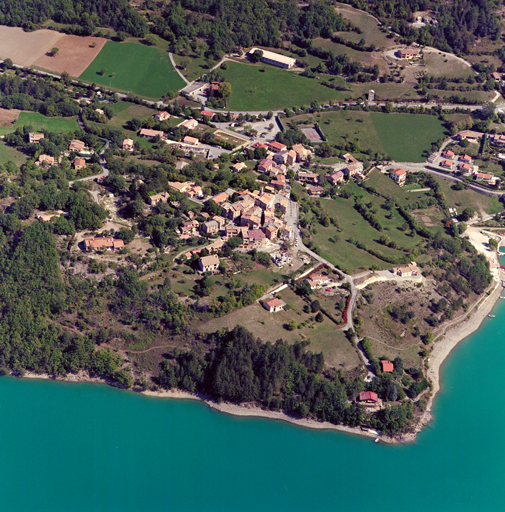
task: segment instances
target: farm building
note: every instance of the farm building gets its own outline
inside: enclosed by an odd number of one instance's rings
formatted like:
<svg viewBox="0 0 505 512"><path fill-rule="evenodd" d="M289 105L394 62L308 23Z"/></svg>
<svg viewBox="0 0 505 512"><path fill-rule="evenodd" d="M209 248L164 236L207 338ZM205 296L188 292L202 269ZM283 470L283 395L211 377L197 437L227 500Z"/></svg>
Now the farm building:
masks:
<svg viewBox="0 0 505 512"><path fill-rule="evenodd" d="M261 61L279 67L288 69L294 66L296 62L296 59L272 52L253 47L248 53L251 55L260 50L263 54Z"/></svg>
<svg viewBox="0 0 505 512"><path fill-rule="evenodd" d="M188 96L200 94L204 92L208 85L206 82L199 82L197 81L189 85L181 91L181 95L188 97Z"/></svg>

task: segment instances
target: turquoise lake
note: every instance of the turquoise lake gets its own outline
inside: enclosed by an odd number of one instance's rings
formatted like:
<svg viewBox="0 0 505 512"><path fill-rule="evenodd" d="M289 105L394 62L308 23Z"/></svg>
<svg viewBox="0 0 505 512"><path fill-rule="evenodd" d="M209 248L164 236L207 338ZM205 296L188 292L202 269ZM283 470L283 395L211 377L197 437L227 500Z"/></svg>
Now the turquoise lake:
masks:
<svg viewBox="0 0 505 512"><path fill-rule="evenodd" d="M411 445L376 445L369 439L337 432L305 429L281 422L252 418L238 418L218 413L197 402L149 398L101 385L61 383L5 377L0 379L1 444L0 485L0 510L13 512L104 511L404 511L505 511L505 408L501 400L505 354L505 301L498 301L494 319L486 319L480 330L458 346L442 369L442 390L435 401L434 420Z"/></svg>

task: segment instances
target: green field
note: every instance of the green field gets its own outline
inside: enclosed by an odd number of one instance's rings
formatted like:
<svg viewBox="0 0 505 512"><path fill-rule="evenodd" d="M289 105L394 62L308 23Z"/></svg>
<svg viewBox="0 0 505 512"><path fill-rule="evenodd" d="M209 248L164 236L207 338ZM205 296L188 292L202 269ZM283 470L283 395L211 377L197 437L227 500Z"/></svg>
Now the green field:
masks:
<svg viewBox="0 0 505 512"><path fill-rule="evenodd" d="M296 106L308 105L314 100L321 102L333 99L339 100L348 97L348 93L331 89L321 85L317 80L303 77L294 72L288 71L268 65L252 65L227 62L227 70L221 70L226 80L230 82L232 87L232 92L229 102L229 109L239 111L262 111L279 109Z"/></svg>
<svg viewBox="0 0 505 512"><path fill-rule="evenodd" d="M183 88L185 84L173 67L167 53L153 47L135 43L120 43L108 41L102 50L91 64L79 78L83 80L107 86L121 91L130 92L152 99L159 99L169 91ZM101 74L101 69L105 69L105 74Z"/></svg>
<svg viewBox="0 0 505 512"><path fill-rule="evenodd" d="M445 130L441 122L436 116L424 115L404 114L398 113L392 114L370 113L371 120L386 152L393 160L401 162L424 162L431 151L431 144L440 138L448 135Z"/></svg>
<svg viewBox="0 0 505 512"><path fill-rule="evenodd" d="M17 121L10 126L0 128L0 136L15 131L18 127L31 126L34 131L48 130L49 132L64 133L80 130L77 120L77 117L47 117L39 113L33 112L21 112Z"/></svg>
<svg viewBox="0 0 505 512"><path fill-rule="evenodd" d="M27 156L22 153L23 152L18 151L14 148L7 145L4 141L0 141L0 165L1 165L9 161L13 161L17 166L20 166L28 160Z"/></svg>

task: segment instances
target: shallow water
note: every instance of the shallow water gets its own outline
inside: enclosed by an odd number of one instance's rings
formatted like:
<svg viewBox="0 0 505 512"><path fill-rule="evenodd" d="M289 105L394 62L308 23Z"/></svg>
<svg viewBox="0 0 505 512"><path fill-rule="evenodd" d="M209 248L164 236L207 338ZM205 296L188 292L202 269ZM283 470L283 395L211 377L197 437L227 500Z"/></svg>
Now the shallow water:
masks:
<svg viewBox="0 0 505 512"><path fill-rule="evenodd" d="M503 385L502 362L505 358L505 302L500 300L494 312L496 319L486 319L480 330L457 347L442 370L442 389L435 402L435 419L418 437L416 443L404 446L377 445L369 439L333 431L310 430L273 420L234 417L222 414L194 401L150 398L100 385L64 383L4 377L0 379L0 437L2 444L0 471L0 510L11 511L287 511L483 511L504 511L505 507L502 494L505 471L505 410L499 396Z"/></svg>

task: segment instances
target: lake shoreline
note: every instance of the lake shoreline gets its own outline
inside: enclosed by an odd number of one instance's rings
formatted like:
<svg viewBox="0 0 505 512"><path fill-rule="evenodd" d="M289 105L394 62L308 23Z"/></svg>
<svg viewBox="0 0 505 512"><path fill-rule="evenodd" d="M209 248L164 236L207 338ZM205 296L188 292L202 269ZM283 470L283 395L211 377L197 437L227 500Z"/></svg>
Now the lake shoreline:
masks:
<svg viewBox="0 0 505 512"><path fill-rule="evenodd" d="M401 435L393 438L373 431L366 431L358 427L351 427L324 422L312 419L302 419L284 412L266 410L252 403L239 404L227 402L216 402L207 396L182 390L143 391L136 389L132 390L148 397L197 400L202 402L212 409L227 414L239 417L258 417L287 422L300 427L323 430L334 430L367 437L374 439L379 437L382 442L393 444L403 444L415 441L418 433L433 419L432 409L435 397L440 390L440 369L452 351L458 344L476 331L495 306L503 290L499 280L495 278L495 285L491 292L481 298L479 304L469 318L448 329L440 340L436 343L429 357L428 378L432 385L431 394L426 409L415 426L414 432ZM33 379L55 380L65 382L81 382L107 384L117 387L113 382L103 378L91 377L84 371L61 378L55 378L47 374L38 374L31 372L26 372L23 377Z"/></svg>

